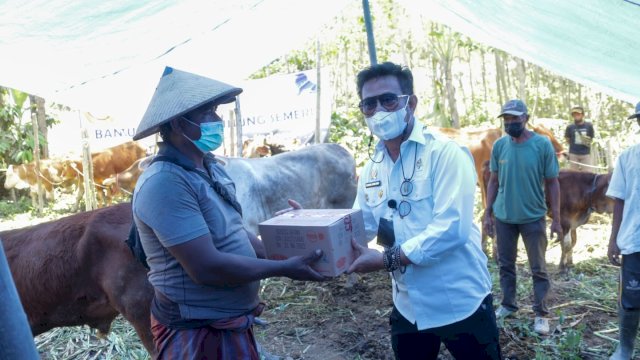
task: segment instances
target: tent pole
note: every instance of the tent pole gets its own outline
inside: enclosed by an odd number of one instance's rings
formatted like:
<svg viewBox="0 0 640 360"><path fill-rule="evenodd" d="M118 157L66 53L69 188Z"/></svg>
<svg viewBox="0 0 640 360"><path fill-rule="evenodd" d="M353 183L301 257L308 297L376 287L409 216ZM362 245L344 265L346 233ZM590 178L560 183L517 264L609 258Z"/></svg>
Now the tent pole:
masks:
<svg viewBox="0 0 640 360"><path fill-rule="evenodd" d="M317 59L316 63L317 67L316 72L316 115L315 138L315 143L318 144L322 142L321 137L321 128L320 124L321 120L321 49L320 40L321 39L317 38Z"/></svg>
<svg viewBox="0 0 640 360"><path fill-rule="evenodd" d="M243 143L242 124L242 120L240 102L240 96L236 96L235 106L236 134L236 139L237 157L243 157Z"/></svg>
<svg viewBox="0 0 640 360"><path fill-rule="evenodd" d="M368 0L363 0L363 6L364 18L367 36L367 40L371 65L377 64L377 59L375 45L375 41L372 26L369 4Z"/></svg>

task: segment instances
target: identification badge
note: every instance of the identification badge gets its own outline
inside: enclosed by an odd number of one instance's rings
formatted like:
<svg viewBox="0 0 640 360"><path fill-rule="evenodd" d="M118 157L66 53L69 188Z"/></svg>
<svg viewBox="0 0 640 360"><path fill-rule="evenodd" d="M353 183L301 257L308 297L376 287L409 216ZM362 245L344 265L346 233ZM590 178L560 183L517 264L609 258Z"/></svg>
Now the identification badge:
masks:
<svg viewBox="0 0 640 360"><path fill-rule="evenodd" d="M365 184L365 187L368 188L376 187L381 186L381 182L380 180L376 180L374 181L370 181Z"/></svg>

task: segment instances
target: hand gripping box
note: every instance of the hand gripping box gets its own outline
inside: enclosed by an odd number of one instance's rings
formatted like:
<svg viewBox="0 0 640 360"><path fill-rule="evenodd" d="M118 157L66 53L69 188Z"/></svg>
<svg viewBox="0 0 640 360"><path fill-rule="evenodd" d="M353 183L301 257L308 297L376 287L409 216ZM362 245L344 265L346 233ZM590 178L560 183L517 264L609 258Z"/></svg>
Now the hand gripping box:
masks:
<svg viewBox="0 0 640 360"><path fill-rule="evenodd" d="M354 255L351 244L352 236L361 244L366 245L363 215L360 209L301 209L288 212L270 219L259 224L259 231L266 250L267 258L276 260L280 260L299 255L306 255L313 250L320 248L323 252L323 257L311 266L317 271L326 276L337 276L346 271L354 260Z"/></svg>

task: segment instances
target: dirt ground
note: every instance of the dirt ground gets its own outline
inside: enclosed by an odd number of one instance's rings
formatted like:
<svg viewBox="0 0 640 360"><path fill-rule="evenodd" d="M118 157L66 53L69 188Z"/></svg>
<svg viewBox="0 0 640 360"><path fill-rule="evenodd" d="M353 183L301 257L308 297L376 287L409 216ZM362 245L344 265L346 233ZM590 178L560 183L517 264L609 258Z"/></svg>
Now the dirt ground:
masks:
<svg viewBox="0 0 640 360"><path fill-rule="evenodd" d="M254 328L258 341L267 351L284 359L392 359L388 321L392 305L389 274L382 272L361 275L353 285L345 275L324 283L299 282L283 278L272 278L262 282L260 296L267 304L267 309L261 317L268 324ZM574 254L575 266L568 275L560 274L557 269L560 252L559 243L550 243L547 258L552 284L549 300L552 315L551 324L554 331L548 336L541 337L532 332L531 291L531 279L524 249L520 249L518 268L518 299L521 309L515 317L502 323L500 339L504 357L511 359L606 359L614 349L617 337L615 302L618 270L606 261L606 246L610 228L608 216L595 216L591 222L578 230L578 245ZM140 345L130 326L119 317L108 340L97 339L94 331L87 327L65 328L64 332L53 330L35 339L40 352L44 359L109 359L148 358L140 354ZM64 216L66 211L62 207L50 209L43 217L36 217L30 212L1 217L0 230L21 227ZM500 291L496 266L490 259L489 266L493 279L494 304L499 305ZM439 359L452 359L443 347ZM72 342L77 347L64 353L56 349L69 348ZM126 352L126 347L138 346L137 352Z"/></svg>
<svg viewBox="0 0 640 360"><path fill-rule="evenodd" d="M364 275L352 286L345 275L322 284L297 282L286 279L271 279L264 282L261 291L261 297L268 303L268 310L262 315L269 325L255 328L260 343L273 354L294 359L393 359L387 320L392 306L389 274L378 272ZM579 245L574 254L575 267L567 274L561 274L557 269L560 253L559 243L555 242L549 244L548 260L552 286L548 299L551 312L552 335L540 336L532 332L531 289L530 274L523 247L519 253L518 274L519 280L518 295L521 308L515 317L501 323L500 338L503 355L509 359L607 359L614 348L617 337L617 324L615 306L617 270L606 261L606 246L610 227L608 217L595 215L592 222L579 229ZM489 266L494 282L494 304L498 307L501 296L496 266L490 259ZM453 359L443 346L439 359Z"/></svg>

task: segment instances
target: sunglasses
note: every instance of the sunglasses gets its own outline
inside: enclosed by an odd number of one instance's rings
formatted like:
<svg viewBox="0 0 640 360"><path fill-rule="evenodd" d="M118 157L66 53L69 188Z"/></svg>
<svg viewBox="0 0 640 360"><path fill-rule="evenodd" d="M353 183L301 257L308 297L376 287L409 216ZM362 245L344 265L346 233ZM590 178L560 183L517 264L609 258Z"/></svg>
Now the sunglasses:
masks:
<svg viewBox="0 0 640 360"><path fill-rule="evenodd" d="M383 93L383 94L366 98L361 101L358 105L362 113L366 116L370 116L375 114L377 108L378 102L386 111L393 111L397 109L399 102L400 98L408 97L411 95L398 95L391 93Z"/></svg>

